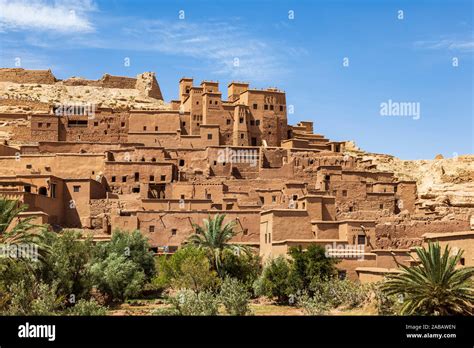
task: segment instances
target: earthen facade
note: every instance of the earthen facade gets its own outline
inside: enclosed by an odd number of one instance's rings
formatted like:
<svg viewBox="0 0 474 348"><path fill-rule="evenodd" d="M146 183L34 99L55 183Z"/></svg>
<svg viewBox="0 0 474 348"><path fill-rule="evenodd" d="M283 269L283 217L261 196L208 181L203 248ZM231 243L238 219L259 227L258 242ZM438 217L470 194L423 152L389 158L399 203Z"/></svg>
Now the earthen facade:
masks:
<svg viewBox="0 0 474 348"><path fill-rule="evenodd" d="M317 244L325 247L329 254L340 259L340 273L350 278L371 281L409 262L410 248L422 245L428 238L444 241L466 239L466 264L471 264L474 256L471 246L472 233L456 234L471 229L465 214L447 221L437 219L418 206L417 182L398 179L393 172L380 170L371 161L345 152L345 141L331 141L322 135L314 133L312 121L305 121L292 126L287 123L286 93L273 88L263 90L251 89L247 83L233 82L228 85L227 100L223 99L218 82L206 81L195 87L192 78L183 78L179 83L179 99L171 101L167 108L151 110L94 106L93 111L76 108L66 114L55 104L37 103L39 112L34 112L35 102L29 102L31 112L0 113L0 127L8 136L0 147L0 195L28 204L28 213L37 216L57 229L74 228L89 230L99 235L109 235L114 229L139 230L149 238L151 246L158 252L172 252L181 246L194 231L193 224L200 224L203 218L219 213L226 214L226 221L237 221L235 242L252 246L264 260L286 254L290 246ZM158 83L152 73L141 74L137 79L105 76L100 80L69 79L59 82L51 73L9 69L0 71L0 80L16 83L80 85L108 88L138 89L147 98L163 99ZM448 233L443 236L432 233Z"/></svg>

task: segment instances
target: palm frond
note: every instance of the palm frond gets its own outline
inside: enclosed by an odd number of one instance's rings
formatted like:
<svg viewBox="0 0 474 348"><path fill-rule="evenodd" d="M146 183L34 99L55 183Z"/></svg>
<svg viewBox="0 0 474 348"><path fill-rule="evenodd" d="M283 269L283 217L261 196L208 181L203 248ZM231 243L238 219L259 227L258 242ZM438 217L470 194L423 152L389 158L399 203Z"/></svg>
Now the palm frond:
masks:
<svg viewBox="0 0 474 348"><path fill-rule="evenodd" d="M220 272L223 252L227 250L235 251L237 253L243 252L249 254L251 248L229 243L236 234L234 230L236 223L234 220L224 225L225 214L216 214L213 218L209 215L207 219L203 219L203 227L193 224L196 233L188 237L187 241L188 245L192 245L205 250L209 257L211 263L217 272Z"/></svg>
<svg viewBox="0 0 474 348"><path fill-rule="evenodd" d="M464 251L460 251L455 255L451 255L451 249L447 246L442 250L438 243L430 243L427 249L419 247L416 251L420 264L412 267L401 266L401 273L389 276L381 288L389 295L400 294L405 298L400 314L438 314L442 315L453 314L464 314L470 315L474 314L474 288L473 283L474 267L457 267Z"/></svg>

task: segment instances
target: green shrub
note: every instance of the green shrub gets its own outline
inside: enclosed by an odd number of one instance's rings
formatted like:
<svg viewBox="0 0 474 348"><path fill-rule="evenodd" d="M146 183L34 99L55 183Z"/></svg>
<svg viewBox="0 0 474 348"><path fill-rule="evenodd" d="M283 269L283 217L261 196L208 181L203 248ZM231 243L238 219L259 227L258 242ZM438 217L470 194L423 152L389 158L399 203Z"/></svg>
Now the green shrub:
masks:
<svg viewBox="0 0 474 348"><path fill-rule="evenodd" d="M90 239L83 241L77 239L82 235L78 232L68 231L60 235L54 232L45 231L42 238L49 247L50 252L45 256L44 261L40 266L40 276L43 281L47 283L57 282L58 288L58 295L67 297L73 295L77 298L89 298L92 287L92 277L90 273L90 264L94 247Z"/></svg>
<svg viewBox="0 0 474 348"><path fill-rule="evenodd" d="M179 250L169 258L162 258L159 263L158 270L158 274L153 280L154 285L166 287L172 287L176 289L191 289L197 293L206 290L215 290L219 285L219 279L216 272L212 270L211 265L204 251L193 247L187 247Z"/></svg>
<svg viewBox="0 0 474 348"><path fill-rule="evenodd" d="M320 296L321 295L316 294L311 298L305 291L302 295L296 296L296 302L299 307L303 308L304 313L307 315L321 315L325 314L329 311L331 307L328 302L324 301Z"/></svg>
<svg viewBox="0 0 474 348"><path fill-rule="evenodd" d="M245 285L237 279L228 277L224 281L221 286L221 289L219 297L220 300L224 306L228 314L238 316L242 316L246 315L250 313L249 303L250 295Z"/></svg>
<svg viewBox="0 0 474 348"><path fill-rule="evenodd" d="M178 311L175 307L162 307L164 308L159 308L154 310L151 314L153 315L160 316L176 316L180 315Z"/></svg>
<svg viewBox="0 0 474 348"><path fill-rule="evenodd" d="M172 308L169 313L175 313L176 315L191 316L213 316L218 314L219 300L211 291L204 291L197 293L191 290L179 290L175 296L170 297L169 301L172 306Z"/></svg>
<svg viewBox="0 0 474 348"><path fill-rule="evenodd" d="M107 308L100 305L98 302L93 299L87 300L81 299L73 307L67 308L64 314L74 316L103 316L107 314Z"/></svg>
<svg viewBox="0 0 474 348"><path fill-rule="evenodd" d="M155 263L153 254L150 250L150 247L147 239L138 230L131 232L117 230L113 233L110 241L105 243L101 243L97 245L95 256L96 260L104 260L112 253L123 256L136 264L146 277L146 279L151 279L155 273Z"/></svg>
<svg viewBox="0 0 474 348"><path fill-rule="evenodd" d="M91 271L94 278L95 283L100 292L109 296L111 300L118 300L122 301L128 298L135 296L139 294L145 282L145 274L136 263L124 256L112 252L105 260L97 262L91 267Z"/></svg>
<svg viewBox="0 0 474 348"><path fill-rule="evenodd" d="M270 298L276 298L279 303L287 303L292 289L290 278L291 268L290 264L284 257L280 256L278 258L272 259L264 269L261 276L254 284L254 291L257 296L266 296Z"/></svg>
<svg viewBox="0 0 474 348"><path fill-rule="evenodd" d="M328 280L318 281L314 278L311 284L311 294L305 291L300 295L295 295L296 301L298 306L302 307L305 313L311 315L321 315L327 313L330 309L339 307L352 308L360 307L365 303L367 303L372 293L370 285L364 285L348 280L341 280L337 278L332 278Z"/></svg>
<svg viewBox="0 0 474 348"><path fill-rule="evenodd" d="M395 295L387 295L387 293L381 289L382 282L377 282L379 283L371 284L375 302L376 307L379 315L396 315L399 313L403 303L402 297Z"/></svg>
<svg viewBox="0 0 474 348"><path fill-rule="evenodd" d="M180 276L173 279L172 284L173 288L178 289L190 289L197 293L207 290L213 289L217 287L219 283L216 271L212 271L208 259L199 259L189 258L184 260L181 266L181 272Z"/></svg>
<svg viewBox="0 0 474 348"><path fill-rule="evenodd" d="M310 245L305 251L299 246L290 248L289 253L291 257L291 275L290 273L292 293L296 293L298 291L308 291L311 295L311 283L315 280L333 278L337 273L336 265L338 261L334 258L328 258L326 255L326 250L322 247L318 245Z"/></svg>
<svg viewBox="0 0 474 348"><path fill-rule="evenodd" d="M253 283L257 280L260 275L262 271L261 260L259 256L251 253L250 254L242 253L238 255L228 250L224 250L222 257L222 273L227 277L235 278L246 285L248 291L251 291Z"/></svg>
<svg viewBox="0 0 474 348"><path fill-rule="evenodd" d="M10 292L9 288L22 282L30 290L36 282L37 282L33 274L34 269L31 268L37 263L16 262L12 262L7 258L0 258L0 311L4 313L9 305L13 293Z"/></svg>
<svg viewBox="0 0 474 348"><path fill-rule="evenodd" d="M328 303L331 307L336 308L340 306L344 306L350 308L358 307L368 300L370 292L368 286L348 280L341 280L337 278L333 278L323 281L313 281L311 285L312 293L325 303Z"/></svg>
<svg viewBox="0 0 474 348"><path fill-rule="evenodd" d="M40 315L54 315L54 313L62 310L64 306L64 297L59 297L57 294L57 289L58 287L56 281L52 285L44 283L39 283L36 292L36 298L32 301L31 306L31 315L39 316Z"/></svg>
<svg viewBox="0 0 474 348"><path fill-rule="evenodd" d="M57 291L57 284L50 285L41 282L31 285L22 280L18 284L14 284L9 287L10 298L9 305L4 313L7 315L54 315L63 309L64 299L56 295Z"/></svg>
<svg viewBox="0 0 474 348"><path fill-rule="evenodd" d="M154 284L153 281L149 283L145 283L140 293L140 298L147 299L154 299L162 297L162 296L164 289L163 287L157 284Z"/></svg>

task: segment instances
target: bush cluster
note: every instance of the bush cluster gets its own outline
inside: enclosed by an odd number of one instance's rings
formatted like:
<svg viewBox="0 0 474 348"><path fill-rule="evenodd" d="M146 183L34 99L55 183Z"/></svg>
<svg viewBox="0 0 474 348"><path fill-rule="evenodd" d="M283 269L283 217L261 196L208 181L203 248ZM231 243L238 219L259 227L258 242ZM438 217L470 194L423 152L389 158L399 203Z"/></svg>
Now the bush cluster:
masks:
<svg viewBox="0 0 474 348"><path fill-rule="evenodd" d="M42 250L46 251L39 261L0 259L0 313L6 315L105 315L107 309L90 297L97 292L109 301L123 301L127 298L139 295L145 284L156 273L153 255L149 250L147 240L137 231L131 233L116 231L109 242L94 245L89 238L84 239L78 231L66 230L59 234L44 230L41 233Z"/></svg>
<svg viewBox="0 0 474 348"><path fill-rule="evenodd" d="M231 315L238 316L243 316L248 314L251 312L249 306L250 294L247 290L247 288L244 283L235 278L226 278L222 284L219 296L220 301L223 305L227 313Z"/></svg>
<svg viewBox="0 0 474 348"><path fill-rule="evenodd" d="M354 308L360 306L368 300L370 292L370 288L368 286L348 280L341 280L337 278L333 278L328 280L313 283L312 288L314 295L322 301L322 302L327 303L334 308L341 307Z"/></svg>
<svg viewBox="0 0 474 348"><path fill-rule="evenodd" d="M321 279L330 279L336 276L337 272L336 267L336 259L325 257L325 249L317 245L310 245L305 252L299 247L290 248L289 253L291 257L287 259L281 256L271 260L264 269L261 276L254 284L254 290L257 296L265 296L276 299L278 303L285 304L291 304L290 299L298 293L306 292L310 296L314 295L314 284L318 283Z"/></svg>
<svg viewBox="0 0 474 348"><path fill-rule="evenodd" d="M183 289L179 290L173 295L168 298L169 307L155 311L154 315L170 315L193 316L211 316L218 315L220 306L228 315L240 316L249 315L251 311L249 306L250 294L247 290L245 284L237 279L228 277L223 282L221 286L220 291L216 292L209 290L205 290L198 292L188 289Z"/></svg>

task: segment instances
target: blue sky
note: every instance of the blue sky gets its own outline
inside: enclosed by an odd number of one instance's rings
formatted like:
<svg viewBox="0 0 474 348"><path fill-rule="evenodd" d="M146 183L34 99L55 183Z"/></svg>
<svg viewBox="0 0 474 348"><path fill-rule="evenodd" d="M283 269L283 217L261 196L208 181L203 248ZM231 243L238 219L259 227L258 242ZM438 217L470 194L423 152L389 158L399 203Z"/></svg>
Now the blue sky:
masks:
<svg viewBox="0 0 474 348"><path fill-rule="evenodd" d="M335 140L353 140L366 151L392 154L404 159L431 159L438 153L448 157L474 152L473 99L473 6L471 0L429 1L410 0L404 1L356 0L334 1L118 1L0 1L0 67L13 67L20 57L21 67L35 69L51 68L58 79L74 76L96 79L106 72L115 75L133 76L144 71L155 71L166 101L177 99L178 80L184 76L194 77L197 84L203 79L218 80L225 98L227 85L232 80L247 81L257 88L276 86L287 92L287 105L293 105L294 113L289 115L289 122L293 124L301 120L314 120L315 131ZM419 103L421 117L401 116L381 116L380 105L387 101ZM130 59L130 67L124 64L126 58ZM342 65L346 57L350 65ZM240 66L233 66L237 57ZM457 59L458 66L453 66L453 59Z"/></svg>

